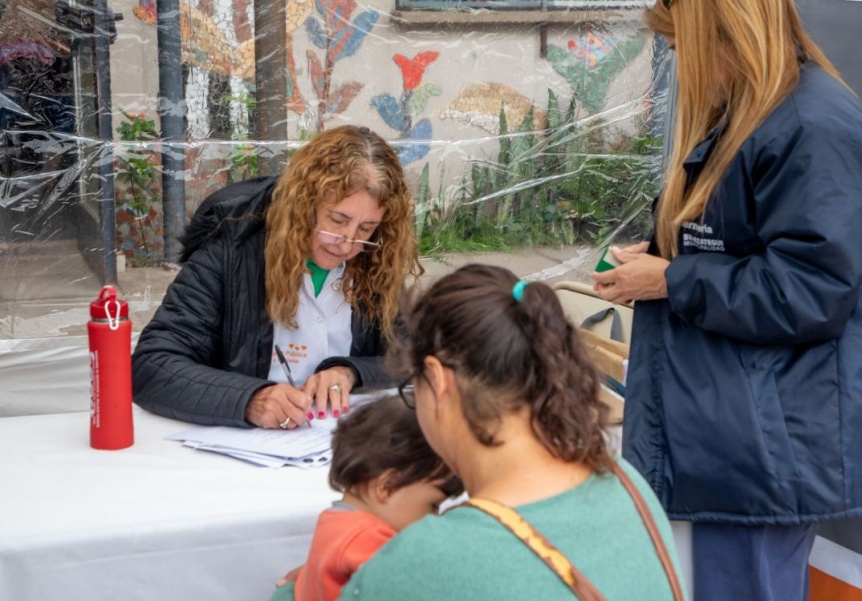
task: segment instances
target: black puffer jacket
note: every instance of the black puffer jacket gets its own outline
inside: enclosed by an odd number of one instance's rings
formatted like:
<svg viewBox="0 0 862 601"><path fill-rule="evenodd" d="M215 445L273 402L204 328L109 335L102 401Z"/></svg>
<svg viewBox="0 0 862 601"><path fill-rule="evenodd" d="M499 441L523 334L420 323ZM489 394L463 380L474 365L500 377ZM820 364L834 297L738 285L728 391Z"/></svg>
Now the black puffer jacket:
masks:
<svg viewBox="0 0 862 601"><path fill-rule="evenodd" d="M168 289L161 306L141 334L133 356L133 385L135 402L146 410L175 419L206 425L251 426L244 418L247 403L257 390L274 383L266 379L270 370L273 339L273 325L266 312L264 244L265 236L263 215L275 183L275 178L257 178L229 186L208 197L195 214L184 238L184 266ZM316 371L338 365L352 366L357 376L356 388L379 388L393 385L383 369L384 344L377 324L370 324L354 311L352 322L352 343L349 357L333 357L320 364Z"/></svg>

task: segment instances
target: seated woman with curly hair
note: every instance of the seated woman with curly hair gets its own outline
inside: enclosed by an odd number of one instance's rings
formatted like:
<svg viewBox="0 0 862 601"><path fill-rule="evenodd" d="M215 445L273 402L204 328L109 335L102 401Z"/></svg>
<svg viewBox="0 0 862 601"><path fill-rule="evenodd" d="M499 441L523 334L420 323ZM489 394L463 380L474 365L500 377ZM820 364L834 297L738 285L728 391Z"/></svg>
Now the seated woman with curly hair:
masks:
<svg viewBox="0 0 862 601"><path fill-rule="evenodd" d="M379 388L391 384L383 369L383 357L406 278L421 274L413 228L413 207L398 157L383 139L366 128L344 126L322 132L294 154L280 178L261 178L229 186L207 198L194 216L184 239L183 267L153 318L141 334L133 359L134 402L151 412L199 424L292 429L328 414L336 417L349 409L349 393L358 388Z"/></svg>

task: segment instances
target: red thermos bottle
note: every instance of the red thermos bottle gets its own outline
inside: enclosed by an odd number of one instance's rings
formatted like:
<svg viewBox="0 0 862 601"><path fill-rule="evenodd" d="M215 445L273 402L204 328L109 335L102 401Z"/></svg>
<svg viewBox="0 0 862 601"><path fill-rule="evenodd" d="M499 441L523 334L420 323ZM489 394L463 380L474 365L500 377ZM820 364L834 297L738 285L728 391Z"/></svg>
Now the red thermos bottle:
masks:
<svg viewBox="0 0 862 601"><path fill-rule="evenodd" d="M90 446L96 449L111 450L122 449L131 446L134 441L132 414L131 353L131 323L128 317L128 303L117 299L116 290L111 286L105 286L90 307L90 319L88 325L91 371L91 407Z"/></svg>

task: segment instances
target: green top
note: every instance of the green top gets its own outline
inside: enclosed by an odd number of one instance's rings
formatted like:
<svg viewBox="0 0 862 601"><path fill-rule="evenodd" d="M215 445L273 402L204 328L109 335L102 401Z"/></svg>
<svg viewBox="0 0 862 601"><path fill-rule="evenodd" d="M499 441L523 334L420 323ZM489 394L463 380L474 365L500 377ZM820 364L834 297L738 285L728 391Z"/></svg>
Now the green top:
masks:
<svg viewBox="0 0 862 601"><path fill-rule="evenodd" d="M458 507L442 515L424 518L398 534L358 571L342 590L341 600L410 601L456 599L506 601L539 599L573 601L573 593L524 543L493 518L475 508ZM609 601L669 601L673 598L669 584L652 542L631 498L615 475L593 475L578 487L547 499L517 507L518 512L572 561ZM646 499L680 576L670 525L655 496L641 476L623 459L620 463Z"/></svg>
<svg viewBox="0 0 862 601"><path fill-rule="evenodd" d="M294 601L295 597L295 582L290 582L275 589L269 601Z"/></svg>
<svg viewBox="0 0 862 601"><path fill-rule="evenodd" d="M319 296L328 275L330 271L320 267L309 258L306 263L306 266L310 269L312 282L313 284L315 297Z"/></svg>

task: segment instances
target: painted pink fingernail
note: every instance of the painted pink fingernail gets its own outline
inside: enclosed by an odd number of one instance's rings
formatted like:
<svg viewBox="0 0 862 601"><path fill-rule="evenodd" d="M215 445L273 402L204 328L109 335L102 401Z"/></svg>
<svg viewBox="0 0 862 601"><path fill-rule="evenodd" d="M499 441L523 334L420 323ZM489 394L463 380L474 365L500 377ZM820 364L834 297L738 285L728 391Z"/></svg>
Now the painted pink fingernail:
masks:
<svg viewBox="0 0 862 601"><path fill-rule="evenodd" d="M310 411L307 415L307 417L309 420L313 420L314 418L314 414L311 412Z"/></svg>
<svg viewBox="0 0 862 601"><path fill-rule="evenodd" d="M319 419L323 419L326 417L326 413L324 411L320 411L319 413L318 411L318 417Z"/></svg>
<svg viewBox="0 0 862 601"><path fill-rule="evenodd" d="M344 414L347 414L349 411L349 407L345 407L342 409L342 413Z"/></svg>
<svg viewBox="0 0 862 601"><path fill-rule="evenodd" d="M339 410L334 410L333 413L333 417L336 418L340 417L340 413Z"/></svg>

